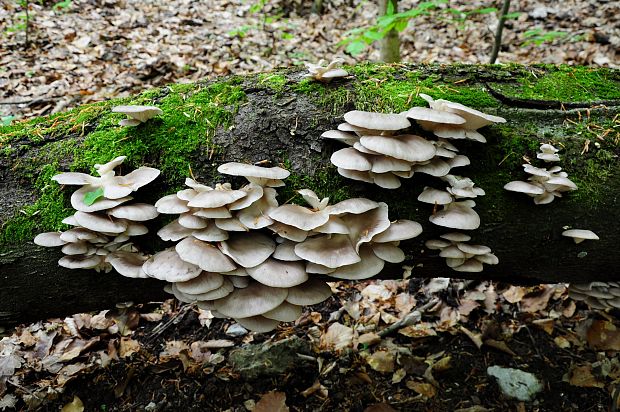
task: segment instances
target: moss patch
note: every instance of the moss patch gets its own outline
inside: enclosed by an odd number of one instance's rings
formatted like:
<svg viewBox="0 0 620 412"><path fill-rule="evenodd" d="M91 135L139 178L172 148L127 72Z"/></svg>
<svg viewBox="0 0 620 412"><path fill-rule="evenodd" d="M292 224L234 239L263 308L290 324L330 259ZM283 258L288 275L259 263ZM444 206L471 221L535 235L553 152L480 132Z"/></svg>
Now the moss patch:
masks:
<svg viewBox="0 0 620 412"><path fill-rule="evenodd" d="M153 165L161 170L163 178L171 185L175 185L187 176L193 159L200 155L209 158L217 148L210 143L216 128L230 126L239 105L246 97L236 78L224 82L205 85L188 84L174 85L148 91L132 99L126 98L85 106L48 118L36 119L9 127L8 136L4 134L0 153L8 157L13 157L16 143L24 141L30 157L18 158L13 164L12 169L27 181L36 179L35 187L40 191L40 197L35 204L27 207L2 225L0 236L0 244L18 243L31 238L37 232L60 229L60 220L72 213L72 209L66 207L66 197L49 178L65 168L55 163L53 167L49 166L50 160L61 158L71 161L70 170L94 173L93 164L107 162L117 156L127 156L124 166L126 171L141 165ZM158 106L165 113L150 121L136 127L119 127L118 122L125 116L108 111L110 107L124 104L148 104ZM91 131L83 137L81 131L87 127ZM63 140L53 141L62 136Z"/></svg>

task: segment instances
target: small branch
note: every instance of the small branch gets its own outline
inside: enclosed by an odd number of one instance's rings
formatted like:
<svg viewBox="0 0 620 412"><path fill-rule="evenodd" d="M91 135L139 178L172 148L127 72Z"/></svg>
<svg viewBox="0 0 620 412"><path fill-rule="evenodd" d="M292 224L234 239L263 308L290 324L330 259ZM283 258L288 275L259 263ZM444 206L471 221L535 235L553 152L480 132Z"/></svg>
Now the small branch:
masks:
<svg viewBox="0 0 620 412"><path fill-rule="evenodd" d="M420 321L423 313L429 308L434 306L438 303L438 299L432 299L420 308L416 309L405 316L405 317L386 328L380 331L378 334L382 338L403 327L405 327Z"/></svg>
<svg viewBox="0 0 620 412"><path fill-rule="evenodd" d="M506 16L508 12L510 5L510 0L504 0L497 28L495 35L494 43L490 59L489 64L494 64L497 58L502 42L502 37L503 29L505 24Z"/></svg>

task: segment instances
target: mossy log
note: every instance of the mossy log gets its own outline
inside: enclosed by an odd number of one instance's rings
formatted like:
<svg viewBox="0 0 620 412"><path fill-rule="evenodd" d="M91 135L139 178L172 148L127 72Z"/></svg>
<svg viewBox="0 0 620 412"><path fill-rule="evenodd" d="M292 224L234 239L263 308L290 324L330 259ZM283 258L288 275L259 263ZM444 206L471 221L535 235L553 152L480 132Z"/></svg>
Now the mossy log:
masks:
<svg viewBox="0 0 620 412"><path fill-rule="evenodd" d="M162 175L154 185L137 193L140 201L151 202L180 188L189 172L209 185L225 180L215 169L225 161L266 162L283 165L293 173L279 194L280 202L296 201L294 189L309 188L335 202L345 198L361 196L388 203L391 219L413 219L423 224L424 234L403 244L414 277L464 277L445 266L445 261L423 247L423 242L448 231L427 221L433 207L415 201L424 186L443 187L438 180L418 174L393 191L341 178L328 160L338 145L319 138L322 132L336 127L345 112L353 109L398 112L415 105L426 105L417 95L421 92L461 103L507 118L508 123L482 129L489 143L456 142L462 153L469 156L473 164L458 171L471 178L488 193L475 201L483 225L472 233L473 242L490 246L501 262L469 277L516 282L560 282L619 279L620 254L615 251L620 241L620 165L618 161L620 134L620 74L619 70L545 66L428 66L368 64L350 68L351 77L326 85L303 79L301 71L287 70L244 77L232 77L189 85L173 85L147 91L138 96L82 106L71 111L0 128L0 323L22 322L110 307L119 301L143 302L165 298L160 282L127 279L117 275L64 269L57 266L61 251L36 247L31 241L36 233L64 228L60 220L72 213L67 199L74 188L60 187L49 179L56 173L69 170L91 172L91 166L125 154L127 170L143 164L161 169ZM549 205L537 206L526 196L507 192L501 187L509 181L525 179L521 164L528 158L536 165L536 152L541 142L550 142L562 149L560 165L580 188ZM111 113L110 107L121 104L154 104L165 114L137 128L118 127L122 115ZM560 233L567 227L592 229L601 239L576 245ZM138 240L141 249L151 251L164 247L154 234L166 221L164 216L153 222L151 233ZM381 277L402 277L402 266L387 267Z"/></svg>

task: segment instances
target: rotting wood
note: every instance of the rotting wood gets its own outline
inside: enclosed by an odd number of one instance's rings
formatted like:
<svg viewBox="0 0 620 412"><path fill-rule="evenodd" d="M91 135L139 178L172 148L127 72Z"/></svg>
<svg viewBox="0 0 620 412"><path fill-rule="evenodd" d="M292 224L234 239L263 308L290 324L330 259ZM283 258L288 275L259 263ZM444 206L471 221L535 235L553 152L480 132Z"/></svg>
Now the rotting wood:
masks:
<svg viewBox="0 0 620 412"><path fill-rule="evenodd" d="M329 155L340 146L320 139L321 132L336 127L345 111L371 106L372 102L357 100L362 86L381 88L384 82L375 82L380 75L373 71L323 88L325 95L301 93L293 87L302 76L296 72L283 72L286 82L281 91L250 77L242 83L245 99L232 119L232 127L217 128L211 145L200 147L192 156L192 171L205 184L217 181L216 167L226 161L235 161L285 163L294 174L288 183L290 189L311 188L323 195L328 188L342 186L350 196L362 196L389 203L391 219L414 219L424 225L424 233L413 241L403 242L413 277L464 277L512 282L558 282L619 279L620 254L614 252L620 241L620 166L618 162L618 108L590 108L579 110L531 110L501 106L489 110L507 118L507 126L482 129L489 141L486 145L456 141L462 153L471 157L472 165L457 172L472 179L488 193L476 199L476 209L482 220L481 228L472 233L472 243L487 244L500 259L499 266L487 266L481 274L465 274L452 271L435 253L424 248L422 243L450 230L432 225L427 221L433 207L414 200L426 184L443 187L437 179L417 175L406 181L400 189L390 191L339 178L329 163ZM147 302L166 298L160 282L124 278L116 274L66 270L56 265L61 251L36 247L28 240L0 245L0 323L24 322L79 312L113 307L119 301ZM34 135L13 144L21 146L9 156L0 157L0 226L4 227L11 217L36 200L39 192L32 186L38 172L28 175L17 173L28 162L33 161L53 143L76 140L79 147L97 128L98 119L40 139ZM507 181L527 178L520 166L523 156L532 156L536 142L557 142L563 148L561 165L581 188L546 206L535 206L529 197L502 190ZM494 72L479 67L432 68L429 75L439 75L452 89L465 82L469 85L500 84L510 81ZM592 229L602 239L577 245L560 235L565 226ZM170 191L170 182L160 182L140 200L152 201ZM150 234L142 240L147 249L162 248L153 235L162 224L161 219L154 223ZM350 90L350 98L339 105L326 104L330 93L341 93ZM389 265L382 274L382 278L399 278L404 271L401 265ZM143 155L146 163L156 167L164 154L146 151ZM418 69L402 64L402 71L391 69L390 78L395 79ZM68 170L74 154L58 159L61 170ZM118 154L113 146L109 150L109 157L124 154L119 141ZM73 188L65 188L65 198L71 194ZM280 195L280 202L288 201L288 195ZM603 96L593 100L609 100Z"/></svg>

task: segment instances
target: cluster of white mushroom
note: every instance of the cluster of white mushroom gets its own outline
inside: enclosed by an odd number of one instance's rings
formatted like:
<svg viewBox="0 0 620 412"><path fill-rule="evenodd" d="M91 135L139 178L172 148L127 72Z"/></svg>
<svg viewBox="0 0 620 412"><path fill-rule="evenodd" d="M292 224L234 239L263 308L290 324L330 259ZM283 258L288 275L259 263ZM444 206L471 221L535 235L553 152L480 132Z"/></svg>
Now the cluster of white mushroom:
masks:
<svg viewBox="0 0 620 412"><path fill-rule="evenodd" d="M611 281L606 282L597 281L589 283L570 284L568 290L569 297L579 301L585 301L591 308L602 310L614 308L620 309L620 283Z"/></svg>
<svg viewBox="0 0 620 412"><path fill-rule="evenodd" d="M523 166L525 172L532 176L528 178L528 182L520 181L514 181L507 183L503 188L507 190L526 194L533 197L535 205L551 203L556 197L562 197L562 193L578 189L576 184L569 179L567 173L562 171L559 166L550 167L549 169L536 167L526 162ZM560 156L556 153L560 150L549 144L541 144L540 150L537 154L537 158L547 162L555 162L560 161Z"/></svg>
<svg viewBox="0 0 620 412"><path fill-rule="evenodd" d="M499 263L499 259L492 253L489 247L481 245L473 245L466 243L471 240L471 236L460 233L448 233L439 236L443 239L435 239L426 241L425 245L428 249L440 251L439 256L444 257L447 265L455 271L464 272L483 272L483 264L487 264L494 265Z"/></svg>
<svg viewBox="0 0 620 412"><path fill-rule="evenodd" d="M325 282L310 278L309 274L323 274L340 279L363 279L374 276L383 269L385 262L402 262L405 256L397 244L402 240L417 236L423 230L418 223L409 221L389 222L387 205L362 198L349 199L330 206L327 198L321 199L307 188L299 192L311 208L291 204L277 205L275 186L281 186L290 172L278 167L268 168L229 162L217 168L220 173L246 177L250 183L239 189L233 189L229 183L219 184L212 188L188 178L186 182L189 188L160 199L155 205L160 213L181 214L178 218L157 232L162 239L178 242L175 246L158 253L145 262L143 270L149 276L170 282L169 291L183 302L198 302L201 307L211 310L218 316L233 318L246 328L256 331L270 331L281 321L294 321L301 315L301 305L316 304L328 298L332 292Z"/></svg>
<svg viewBox="0 0 620 412"><path fill-rule="evenodd" d="M112 112L125 114L129 117L120 121L119 124L121 126L136 126L147 121L152 118L163 113L162 110L154 106L148 106L131 105L127 106L117 106L112 108Z"/></svg>
<svg viewBox="0 0 620 412"><path fill-rule="evenodd" d="M411 178L415 172L423 173L438 177L447 176L452 168L471 164L467 156L457 155L458 149L446 139L469 139L481 142L487 141L476 129L495 122L506 122L503 118L486 114L459 104L443 100L433 100L430 96L420 95L431 103L431 108L416 107L399 114L387 114L358 111L351 111L344 115L345 123L340 124L337 130L331 130L323 133L322 137L337 140L350 146L334 153L331 158L332 163L338 167L339 173L345 177L379 185L380 187L393 189L401 186L400 178ZM435 141L430 141L420 136L406 133L405 129L411 128L410 118L416 120L423 129L431 131L439 138Z"/></svg>
<svg viewBox="0 0 620 412"><path fill-rule="evenodd" d="M128 195L154 180L161 171L148 167L141 167L124 176L117 176L113 170L125 160L125 156L120 156L103 165L94 165L99 177L81 173L69 172L56 175L51 178L63 185L79 185L83 186L72 194L71 203L76 211L73 215L66 218L62 222L75 227L63 232L50 232L37 235L34 240L37 245L49 247L62 246L62 251L65 255L58 262L60 266L72 269L91 269L108 272L113 268L121 275L134 278L147 278L142 269L142 265L148 257L140 253L130 241L131 237L145 234L149 231L142 222L155 218L158 214L154 206L142 203L124 204L133 199Z"/></svg>
<svg viewBox="0 0 620 412"><path fill-rule="evenodd" d="M344 61L341 59L335 59L325 66L325 60L321 60L316 64L308 63L304 63L309 72L306 77L312 78L318 81L326 83L332 82L331 81L336 78L340 78L348 76L348 72L345 70L339 67Z"/></svg>

